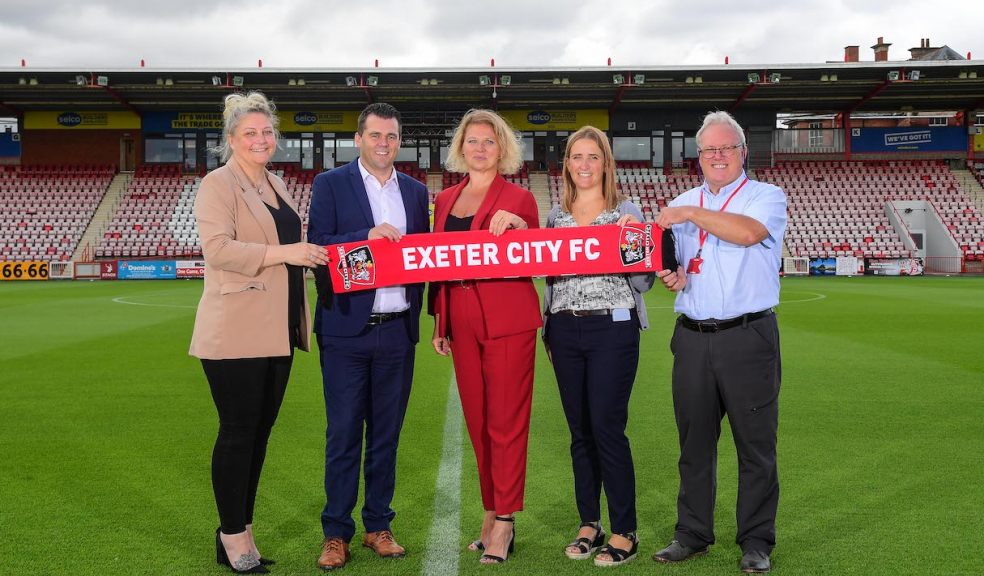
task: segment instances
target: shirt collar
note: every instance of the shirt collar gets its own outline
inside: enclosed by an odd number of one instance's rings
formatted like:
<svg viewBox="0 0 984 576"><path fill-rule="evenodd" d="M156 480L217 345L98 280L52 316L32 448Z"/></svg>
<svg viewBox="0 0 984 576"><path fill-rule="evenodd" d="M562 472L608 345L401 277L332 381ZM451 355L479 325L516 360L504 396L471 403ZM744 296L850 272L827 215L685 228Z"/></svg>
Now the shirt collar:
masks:
<svg viewBox="0 0 984 576"><path fill-rule="evenodd" d="M376 177L373 175L366 169L361 161L361 157L357 159L357 161L359 170L364 183L369 177L375 180ZM395 182L397 179L395 167L391 169L391 174L383 184L382 186L384 189L388 183Z"/></svg>
<svg viewBox="0 0 984 576"><path fill-rule="evenodd" d="M721 187L718 194L715 195L710 192L706 179L702 186L702 193L710 197L722 197L727 198L747 177L744 169L739 176L733 182Z"/></svg>

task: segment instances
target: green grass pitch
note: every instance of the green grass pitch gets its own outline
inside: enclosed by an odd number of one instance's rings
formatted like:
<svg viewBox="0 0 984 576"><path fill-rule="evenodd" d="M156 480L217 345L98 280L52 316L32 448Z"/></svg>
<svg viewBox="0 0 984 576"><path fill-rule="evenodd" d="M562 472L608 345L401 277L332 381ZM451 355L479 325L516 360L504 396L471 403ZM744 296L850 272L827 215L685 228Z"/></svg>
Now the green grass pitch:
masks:
<svg viewBox="0 0 984 576"><path fill-rule="evenodd" d="M984 278L867 278L784 278L779 317L783 356L779 443L781 493L774 564L775 574L983 574L984 519ZM5 574L226 574L214 561L213 532L217 522L209 481L209 457L218 422L199 363L186 354L201 284L196 281L0 283L0 566ZM726 424L720 444L717 541L708 556L675 566L656 565L648 558L672 537L675 515L677 441L670 395L672 296L657 288L647 296L653 328L644 335L628 430L637 468L640 555L634 563L615 569L621 574L673 575L738 574L735 537L736 457ZM541 348L538 354L525 511L518 514L516 551L504 565L483 568L463 545L477 534L481 511L470 444L462 440L460 529L448 535L461 551L437 560L463 574L592 574L603 569L566 559L561 551L577 529L566 429L553 374ZM299 353L278 424L274 430L257 506L257 538L263 553L278 560L273 574L317 574L323 487L324 412L317 355ZM341 574L423 574L433 512L452 364L422 343L418 348L416 378L400 447L394 532L410 554L400 561L375 559L355 542L353 561ZM426 342L432 325L426 316L421 326Z"/></svg>

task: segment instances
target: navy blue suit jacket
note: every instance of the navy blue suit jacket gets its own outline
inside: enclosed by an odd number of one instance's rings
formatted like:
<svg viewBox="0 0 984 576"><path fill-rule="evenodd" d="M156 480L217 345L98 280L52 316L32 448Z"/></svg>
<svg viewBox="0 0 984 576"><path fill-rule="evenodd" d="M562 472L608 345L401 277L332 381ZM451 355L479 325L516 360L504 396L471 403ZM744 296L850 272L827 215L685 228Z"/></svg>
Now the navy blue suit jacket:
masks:
<svg viewBox="0 0 984 576"><path fill-rule="evenodd" d="M309 213L308 242L321 245L368 240L369 229L380 223L375 223L357 159L343 166L320 174L314 179ZM365 290L344 294L320 294L313 327L316 334L334 336L355 336L365 328L374 302L375 290ZM397 172L398 183L406 212L407 234L429 232L428 194L426 186L411 177ZM410 313L406 318L408 333L413 343L419 341L419 322L424 284L410 284L405 286L407 299L410 305Z"/></svg>

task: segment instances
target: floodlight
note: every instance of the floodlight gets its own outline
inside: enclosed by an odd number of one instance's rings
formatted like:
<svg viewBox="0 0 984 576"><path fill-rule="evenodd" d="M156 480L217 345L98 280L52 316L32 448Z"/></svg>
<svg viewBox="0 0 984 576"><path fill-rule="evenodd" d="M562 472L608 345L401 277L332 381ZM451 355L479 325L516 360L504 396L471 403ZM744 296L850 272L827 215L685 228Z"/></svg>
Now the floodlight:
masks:
<svg viewBox="0 0 984 576"><path fill-rule="evenodd" d="M166 78L164 83L165 83L166 86L173 86L174 82L172 78L168 77L169 78Z"/></svg>
<svg viewBox="0 0 984 576"><path fill-rule="evenodd" d="M297 81L297 85L300 86L304 86L306 85L306 81L302 78L298 78Z"/></svg>
<svg viewBox="0 0 984 576"><path fill-rule="evenodd" d="M437 80L439 79L433 78L431 79L430 80L430 85L438 85L439 81Z"/></svg>
<svg viewBox="0 0 984 576"><path fill-rule="evenodd" d="M289 79L288 80L288 85L291 86L296 86L297 83L296 80L297 79L291 78Z"/></svg>
<svg viewBox="0 0 984 576"><path fill-rule="evenodd" d="M694 77L692 76L687 76L685 80L685 83L691 84L689 83L694 83Z"/></svg>
<svg viewBox="0 0 984 576"><path fill-rule="evenodd" d="M894 71L889 71L887 74L887 80L890 81L898 81L900 78L900 72L896 70L892 70Z"/></svg>
<svg viewBox="0 0 984 576"><path fill-rule="evenodd" d="M240 76L233 76L232 80L232 84L237 87L242 87L244 84L244 77Z"/></svg>
<svg viewBox="0 0 984 576"><path fill-rule="evenodd" d="M21 77L20 79L19 77L18 84L21 85L26 85L27 83L27 79L23 77Z"/></svg>
<svg viewBox="0 0 984 576"><path fill-rule="evenodd" d="M216 75L211 77L211 81L213 86L221 86L223 83L223 79L219 76Z"/></svg>
<svg viewBox="0 0 984 576"><path fill-rule="evenodd" d="M760 75L757 73L748 73L747 76L748 83L753 83L751 84L757 83L761 80Z"/></svg>
<svg viewBox="0 0 984 576"><path fill-rule="evenodd" d="M694 77L694 83L702 83L703 81L702 76L698 75Z"/></svg>
<svg viewBox="0 0 984 576"><path fill-rule="evenodd" d="M553 77L552 83L555 85L559 85L561 84L561 80L559 77L555 77L554 79Z"/></svg>
<svg viewBox="0 0 984 576"><path fill-rule="evenodd" d="M772 73L770 73L769 78L769 82L775 84L780 82L781 80L781 74L776 72Z"/></svg>
<svg viewBox="0 0 984 576"><path fill-rule="evenodd" d="M837 74L830 74L829 76L829 80L832 82L836 82L838 79L838 78Z"/></svg>
<svg viewBox="0 0 984 576"><path fill-rule="evenodd" d="M623 75L621 74L613 74L612 78L613 84L617 85L621 85L624 84L625 80Z"/></svg>
<svg viewBox="0 0 984 576"><path fill-rule="evenodd" d="M644 84L645 82L645 75L643 74L635 74L633 77L633 83L639 85Z"/></svg>
<svg viewBox="0 0 984 576"><path fill-rule="evenodd" d="M828 74L822 74L820 77L820 81L823 82L827 82L829 81L829 77Z"/></svg>
<svg viewBox="0 0 984 576"><path fill-rule="evenodd" d="M29 79L29 85L38 85L38 79L35 77L33 77Z"/></svg>
<svg viewBox="0 0 984 576"><path fill-rule="evenodd" d="M487 85L491 84L491 80L489 76L487 75L481 75L479 78L479 84L483 86L487 86Z"/></svg>
<svg viewBox="0 0 984 576"><path fill-rule="evenodd" d="M978 73L976 71L972 71L968 73L968 78L972 79L976 79L978 77Z"/></svg>
<svg viewBox="0 0 984 576"><path fill-rule="evenodd" d="M961 71L958 76L959 79L967 79L968 77L968 73L965 71Z"/></svg>
<svg viewBox="0 0 984 576"><path fill-rule="evenodd" d="M567 85L570 83L569 78L565 77L561 78L561 84L563 85Z"/></svg>
<svg viewBox="0 0 984 576"><path fill-rule="evenodd" d="M79 74L81 75L76 75L75 80L76 84L79 86L85 86L88 84L88 80L86 76Z"/></svg>
<svg viewBox="0 0 984 576"><path fill-rule="evenodd" d="M920 71L918 70L911 70L909 73L909 78L907 78L911 81L918 81L920 78Z"/></svg>
<svg viewBox="0 0 984 576"><path fill-rule="evenodd" d="M96 84L100 86L104 87L108 86L109 82L108 76L106 76L100 75L102 76L97 76L96 80Z"/></svg>
<svg viewBox="0 0 984 576"><path fill-rule="evenodd" d="M357 85L358 83L356 78L352 76L348 76L345 78L346 86L352 87Z"/></svg>
<svg viewBox="0 0 984 576"><path fill-rule="evenodd" d="M376 76L368 76L366 80L366 82L368 86L373 87L377 86L379 82L379 78Z"/></svg>
<svg viewBox="0 0 984 576"><path fill-rule="evenodd" d="M511 76L509 75L504 75L500 77L500 84L503 86L510 86L511 84Z"/></svg>

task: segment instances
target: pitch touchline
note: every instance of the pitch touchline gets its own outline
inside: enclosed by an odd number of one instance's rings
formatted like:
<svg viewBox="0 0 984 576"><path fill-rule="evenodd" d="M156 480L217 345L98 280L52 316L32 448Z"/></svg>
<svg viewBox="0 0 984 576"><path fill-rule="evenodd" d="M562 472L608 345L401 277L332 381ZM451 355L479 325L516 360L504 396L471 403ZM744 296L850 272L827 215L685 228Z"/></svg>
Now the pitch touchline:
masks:
<svg viewBox="0 0 984 576"><path fill-rule="evenodd" d="M428 576L432 575L447 576L458 574L461 509L460 505L461 495L462 430L462 413L455 378L452 371L447 402L443 439L442 454L436 484L434 503L434 511L429 533L424 561L421 574Z"/></svg>

